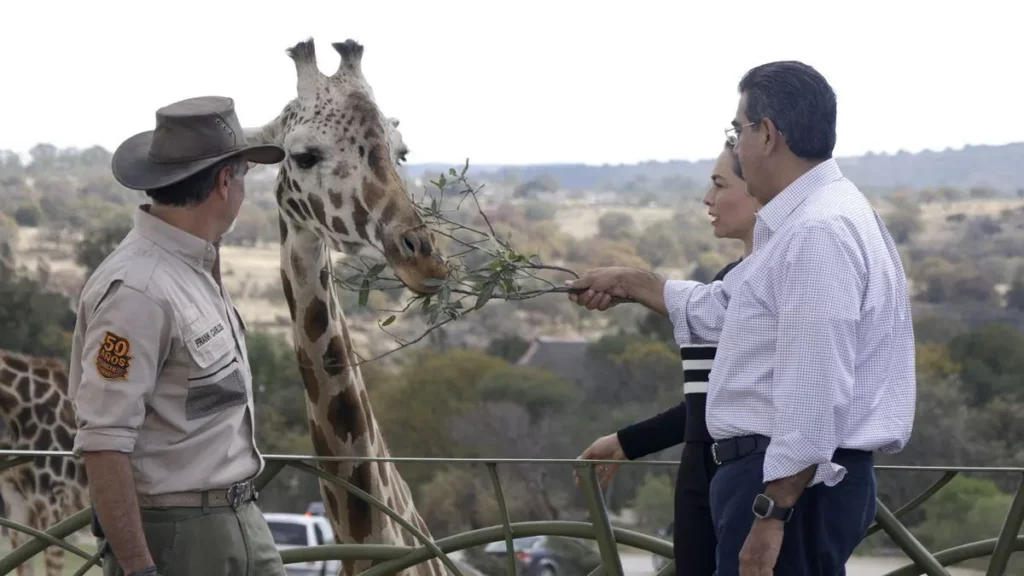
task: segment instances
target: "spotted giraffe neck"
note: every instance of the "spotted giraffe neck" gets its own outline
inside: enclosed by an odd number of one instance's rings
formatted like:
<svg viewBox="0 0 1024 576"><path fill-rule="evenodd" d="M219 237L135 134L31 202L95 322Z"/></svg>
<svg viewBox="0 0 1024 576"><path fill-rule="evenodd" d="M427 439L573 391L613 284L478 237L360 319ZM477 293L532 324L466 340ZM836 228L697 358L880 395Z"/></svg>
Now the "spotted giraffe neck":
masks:
<svg viewBox="0 0 1024 576"><path fill-rule="evenodd" d="M305 390L310 421L310 432L315 453L320 456L386 458L390 455L373 414L332 277L329 248L316 235L282 218L280 261L283 287L292 320L294 346ZM320 481L326 511L340 543L374 543L407 546L420 545L409 533L385 515L340 487ZM398 512L407 521L429 536L428 528L414 506L409 488L391 462L350 463L322 462L322 468L368 493ZM433 560L410 569L407 574L438 575L445 573L440 561ZM346 562L345 574L353 574L366 568Z"/></svg>
<svg viewBox="0 0 1024 576"><path fill-rule="evenodd" d="M0 448L39 451L72 451L76 429L76 420L73 405L67 396L68 372L66 364L56 358L34 357L0 349L0 414L7 426ZM3 497L6 516L11 520L38 530L43 530L89 505L90 501L85 467L71 458L51 457L36 457L31 461L0 472L0 493ZM64 551L57 547L49 547L44 553L46 574L55 576L63 573ZM29 538L14 530L7 530L13 550ZM34 572L30 567L18 566L18 576Z"/></svg>

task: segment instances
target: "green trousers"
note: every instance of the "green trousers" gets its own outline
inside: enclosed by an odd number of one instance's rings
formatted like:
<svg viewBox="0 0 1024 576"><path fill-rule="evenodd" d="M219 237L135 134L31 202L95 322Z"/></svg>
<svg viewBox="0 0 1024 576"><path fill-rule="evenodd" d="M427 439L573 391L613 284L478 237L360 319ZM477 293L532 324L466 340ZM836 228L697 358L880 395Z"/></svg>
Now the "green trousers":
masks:
<svg viewBox="0 0 1024 576"><path fill-rule="evenodd" d="M285 570L268 526L255 502L247 502L235 510L230 507L142 509L141 513L144 532L150 552L161 576L285 576ZM105 548L103 559L104 576L125 576L108 545L102 539L99 545Z"/></svg>

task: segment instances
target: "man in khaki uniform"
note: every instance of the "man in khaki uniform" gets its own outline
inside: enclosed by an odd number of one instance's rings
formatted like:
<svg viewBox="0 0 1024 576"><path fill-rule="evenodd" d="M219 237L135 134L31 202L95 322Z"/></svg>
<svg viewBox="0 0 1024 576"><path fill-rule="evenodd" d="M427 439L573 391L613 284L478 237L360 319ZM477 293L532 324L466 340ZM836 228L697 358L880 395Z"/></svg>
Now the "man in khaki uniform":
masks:
<svg viewBox="0 0 1024 576"><path fill-rule="evenodd" d="M114 152L112 173L124 187L145 191L154 202L137 208L133 229L92 275L82 291L72 349L70 392L79 419L74 451L84 455L95 513L94 530L105 548L104 574L223 575L285 574L251 481L263 468L263 460L255 445L251 377L245 343L245 325L220 281L219 240L232 227L245 196L244 178L249 162L271 164L282 160L285 152L277 146L248 146L229 98L203 97L172 104L156 112L156 129L129 138Z"/></svg>

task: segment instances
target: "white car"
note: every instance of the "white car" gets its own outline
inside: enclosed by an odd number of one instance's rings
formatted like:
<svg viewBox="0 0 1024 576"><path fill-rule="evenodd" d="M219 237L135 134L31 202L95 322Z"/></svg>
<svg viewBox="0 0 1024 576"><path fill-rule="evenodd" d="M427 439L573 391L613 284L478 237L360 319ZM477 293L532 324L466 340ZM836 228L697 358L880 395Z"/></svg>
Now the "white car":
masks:
<svg viewBox="0 0 1024 576"><path fill-rule="evenodd" d="M268 524L277 549L281 551L294 548L336 543L329 521L323 516L309 514L279 513L263 513ZM333 576L339 573L341 568L341 560L329 560L285 565L288 576L310 576L314 575Z"/></svg>

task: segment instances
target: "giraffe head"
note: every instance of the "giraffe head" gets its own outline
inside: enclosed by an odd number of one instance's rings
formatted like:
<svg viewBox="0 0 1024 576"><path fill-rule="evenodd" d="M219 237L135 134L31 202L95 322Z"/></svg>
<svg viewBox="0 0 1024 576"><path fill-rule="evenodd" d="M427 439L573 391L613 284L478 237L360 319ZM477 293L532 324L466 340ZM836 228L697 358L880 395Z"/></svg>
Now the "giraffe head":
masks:
<svg viewBox="0 0 1024 576"><path fill-rule="evenodd" d="M397 166L407 152L395 119L384 116L375 102L372 90L361 71L362 46L353 40L332 45L341 56L340 68L332 76L322 75L317 65L313 41L309 39L287 50L297 70L297 96L272 123L251 132L251 140L278 143L288 154L280 166L276 199L283 215L290 223L313 233L329 246L345 253L385 259L405 285L418 294L437 291L425 281L443 279L447 273L445 262L436 249L432 231L427 228L407 192L404 180L397 171ZM282 242L287 232L282 224Z"/></svg>

